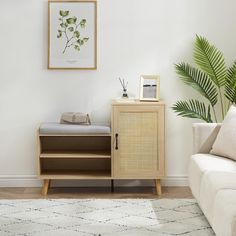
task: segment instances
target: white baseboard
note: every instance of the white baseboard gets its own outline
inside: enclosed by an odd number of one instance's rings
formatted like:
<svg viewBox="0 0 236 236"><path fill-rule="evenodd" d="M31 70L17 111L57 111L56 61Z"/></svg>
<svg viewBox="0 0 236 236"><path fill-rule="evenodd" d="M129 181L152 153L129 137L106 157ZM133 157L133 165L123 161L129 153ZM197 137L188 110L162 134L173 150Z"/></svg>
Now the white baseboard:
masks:
<svg viewBox="0 0 236 236"><path fill-rule="evenodd" d="M42 181L38 180L36 175L0 175L0 187L41 187L42 185Z"/></svg>
<svg viewBox="0 0 236 236"><path fill-rule="evenodd" d="M36 175L0 175L0 187L41 187L42 185L42 181L38 179ZM110 181L108 180L98 180L94 181L90 180L54 180L56 181L52 181L52 186L57 187L105 187L110 186ZM162 184L162 186L188 186L188 181L187 176L167 176L161 180ZM125 187L136 186L154 186L154 184L152 180L115 180L114 183L115 186Z"/></svg>
<svg viewBox="0 0 236 236"><path fill-rule="evenodd" d="M188 179L188 177L186 176L166 176L166 177L162 179L164 180L161 180L163 186L177 186L175 187L181 186L179 187L184 186L189 186Z"/></svg>

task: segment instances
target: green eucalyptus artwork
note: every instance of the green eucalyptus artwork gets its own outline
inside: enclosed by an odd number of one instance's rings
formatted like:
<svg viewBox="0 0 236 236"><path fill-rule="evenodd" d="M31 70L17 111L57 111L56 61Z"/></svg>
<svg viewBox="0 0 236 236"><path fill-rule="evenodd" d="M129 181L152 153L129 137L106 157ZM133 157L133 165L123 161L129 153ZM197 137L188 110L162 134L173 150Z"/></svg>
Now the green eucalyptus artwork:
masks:
<svg viewBox="0 0 236 236"><path fill-rule="evenodd" d="M225 62L222 52L209 42L206 38L197 35L194 47L194 52L193 56L195 62L198 67L195 67L187 63L183 62L175 65L176 72L184 83L194 89L202 96L202 100L192 99L188 101L178 101L171 107L177 114L179 116L199 119L209 123L214 122L219 122L223 120L228 109L229 109L230 105L236 103L236 60L231 67L227 68Z"/></svg>
<svg viewBox="0 0 236 236"><path fill-rule="evenodd" d="M69 69L74 70L93 70L97 69L97 0L91 0L87 1L83 0L62 0L58 1L52 0L48 0L48 69L56 69L65 70Z"/></svg>
<svg viewBox="0 0 236 236"><path fill-rule="evenodd" d="M57 38L60 39L64 37L66 40L63 51L62 50L63 55L68 49L72 48L78 52L80 51L82 46L89 40L89 37L84 37L82 38L80 30L86 27L86 19L84 19L78 20L78 18L74 16L70 16L70 11L68 10L60 10L59 13L59 27L58 31Z"/></svg>

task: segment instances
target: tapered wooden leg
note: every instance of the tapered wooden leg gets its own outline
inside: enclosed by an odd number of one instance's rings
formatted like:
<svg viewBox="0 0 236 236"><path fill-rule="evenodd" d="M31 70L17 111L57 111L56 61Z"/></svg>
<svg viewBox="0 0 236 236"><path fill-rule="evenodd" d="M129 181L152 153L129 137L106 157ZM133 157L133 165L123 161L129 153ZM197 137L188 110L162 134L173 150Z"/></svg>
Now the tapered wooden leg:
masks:
<svg viewBox="0 0 236 236"><path fill-rule="evenodd" d="M161 180L159 179L155 179L156 191L158 196L159 194L159 197L162 193L161 184Z"/></svg>
<svg viewBox="0 0 236 236"><path fill-rule="evenodd" d="M50 180L49 179L45 179L44 182L44 184L42 190L42 195L46 196L48 192L48 189L50 184Z"/></svg>

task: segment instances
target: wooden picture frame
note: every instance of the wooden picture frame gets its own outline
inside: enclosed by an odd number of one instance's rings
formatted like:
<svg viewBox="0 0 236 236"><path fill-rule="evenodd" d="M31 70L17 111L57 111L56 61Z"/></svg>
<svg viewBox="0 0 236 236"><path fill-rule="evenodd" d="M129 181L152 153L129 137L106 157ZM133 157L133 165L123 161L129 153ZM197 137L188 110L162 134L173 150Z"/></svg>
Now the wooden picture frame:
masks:
<svg viewBox="0 0 236 236"><path fill-rule="evenodd" d="M48 3L48 69L68 69L89 70L93 70L97 69L97 0L71 0L65 1L49 0Z"/></svg>
<svg viewBox="0 0 236 236"><path fill-rule="evenodd" d="M141 75L140 80L140 101L159 101L160 91L160 77L157 75Z"/></svg>

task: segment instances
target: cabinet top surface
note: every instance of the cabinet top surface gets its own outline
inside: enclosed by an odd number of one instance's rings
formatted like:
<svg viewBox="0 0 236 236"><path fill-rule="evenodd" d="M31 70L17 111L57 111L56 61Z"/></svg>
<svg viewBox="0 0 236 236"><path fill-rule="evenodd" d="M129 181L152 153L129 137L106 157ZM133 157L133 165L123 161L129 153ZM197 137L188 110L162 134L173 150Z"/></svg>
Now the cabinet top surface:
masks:
<svg viewBox="0 0 236 236"><path fill-rule="evenodd" d="M140 105L157 106L155 105L159 106L161 105L163 106L165 105L164 101L160 100L161 101L142 101L138 100L124 99L115 99L113 100L112 101L112 105L123 105L121 106L126 105Z"/></svg>

